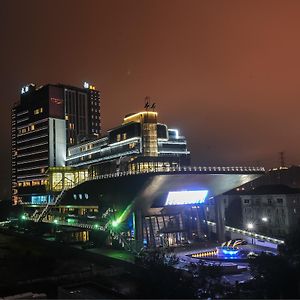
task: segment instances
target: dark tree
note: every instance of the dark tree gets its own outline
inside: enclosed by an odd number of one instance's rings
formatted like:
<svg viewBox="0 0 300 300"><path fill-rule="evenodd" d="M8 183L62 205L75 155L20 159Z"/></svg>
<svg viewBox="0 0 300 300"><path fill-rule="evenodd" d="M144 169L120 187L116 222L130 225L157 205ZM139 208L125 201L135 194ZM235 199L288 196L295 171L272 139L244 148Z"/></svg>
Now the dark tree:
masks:
<svg viewBox="0 0 300 300"><path fill-rule="evenodd" d="M274 298L300 298L300 230L298 225L285 239L285 244L279 247L279 256L272 256L263 253L256 258L251 260L250 264L252 275L254 276L256 289L261 291L261 297Z"/></svg>
<svg viewBox="0 0 300 300"><path fill-rule="evenodd" d="M159 250L155 251L152 251L140 257L138 262L141 268L138 280L138 296L142 298L146 298L179 299L194 298L195 293L195 289L192 285L192 281L190 277L185 276L181 270L176 269L172 266L178 259L173 255L166 256L164 252Z"/></svg>

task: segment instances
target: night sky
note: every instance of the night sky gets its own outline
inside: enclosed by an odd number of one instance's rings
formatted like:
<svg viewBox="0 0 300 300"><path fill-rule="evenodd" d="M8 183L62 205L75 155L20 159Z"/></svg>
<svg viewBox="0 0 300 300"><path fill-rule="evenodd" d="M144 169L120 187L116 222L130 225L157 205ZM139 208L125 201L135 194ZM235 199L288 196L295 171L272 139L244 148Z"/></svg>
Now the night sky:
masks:
<svg viewBox="0 0 300 300"><path fill-rule="evenodd" d="M300 83L300 0L245 1L137 0L102 1L46 0L41 1L0 0L0 92L1 108L0 112L1 156L0 195L8 194L10 187L10 110L13 102L18 101L21 87L32 82L39 85L47 83L64 83L79 86L85 81L92 83L101 91L101 98L103 133L109 128L119 125L124 115L130 112L135 112L143 108L145 96L149 96L156 103L160 121L180 130L188 139L193 163L197 165L255 165L259 163L267 167L279 166L279 151L285 151L287 164L298 164L300 144L299 133Z"/></svg>

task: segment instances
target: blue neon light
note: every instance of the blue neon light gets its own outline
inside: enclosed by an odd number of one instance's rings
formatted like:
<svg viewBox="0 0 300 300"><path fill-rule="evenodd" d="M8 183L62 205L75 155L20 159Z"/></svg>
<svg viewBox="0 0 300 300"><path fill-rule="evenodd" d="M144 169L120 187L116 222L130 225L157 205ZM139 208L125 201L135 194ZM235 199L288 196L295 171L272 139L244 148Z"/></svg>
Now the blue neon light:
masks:
<svg viewBox="0 0 300 300"><path fill-rule="evenodd" d="M206 196L207 198L208 190L198 190L196 191L183 191L169 192L167 198L165 205L175 205L194 204L199 204L204 203Z"/></svg>
<svg viewBox="0 0 300 300"><path fill-rule="evenodd" d="M226 255L231 255L229 256L237 255L238 251L239 250L230 250L222 249L223 254Z"/></svg>

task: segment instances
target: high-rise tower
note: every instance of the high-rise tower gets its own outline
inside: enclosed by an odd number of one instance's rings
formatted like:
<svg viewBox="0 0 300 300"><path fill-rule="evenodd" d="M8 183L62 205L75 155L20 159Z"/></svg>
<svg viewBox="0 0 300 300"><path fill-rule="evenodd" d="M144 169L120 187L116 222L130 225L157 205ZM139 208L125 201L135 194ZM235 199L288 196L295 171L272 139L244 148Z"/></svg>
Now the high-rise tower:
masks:
<svg viewBox="0 0 300 300"><path fill-rule="evenodd" d="M43 86L37 88L33 83L22 88L21 93L20 102L16 103L12 110L12 199L14 203L32 201L32 197L38 197L39 202L46 202L50 201L48 190L48 171L50 167L61 167L65 166L66 155L67 147L78 143L84 140L90 140L99 137L101 128L100 109L100 99L99 92L91 85L85 83L83 88L74 87L61 84L54 85L50 84Z"/></svg>

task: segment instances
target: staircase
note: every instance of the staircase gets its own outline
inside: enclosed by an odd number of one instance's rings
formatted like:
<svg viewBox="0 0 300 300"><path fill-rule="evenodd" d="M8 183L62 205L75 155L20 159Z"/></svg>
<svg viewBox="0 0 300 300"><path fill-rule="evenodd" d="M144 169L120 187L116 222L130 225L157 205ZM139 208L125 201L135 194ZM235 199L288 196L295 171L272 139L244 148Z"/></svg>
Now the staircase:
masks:
<svg viewBox="0 0 300 300"><path fill-rule="evenodd" d="M31 218L35 221L33 222L39 222L43 221L43 219L47 214L53 206L57 205L61 201L62 197L64 194L66 190L67 189L63 189L60 193L55 199L53 203L47 203L47 204L43 209L41 213L40 214L38 210L37 209L34 213Z"/></svg>

